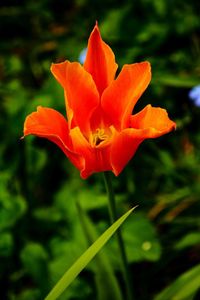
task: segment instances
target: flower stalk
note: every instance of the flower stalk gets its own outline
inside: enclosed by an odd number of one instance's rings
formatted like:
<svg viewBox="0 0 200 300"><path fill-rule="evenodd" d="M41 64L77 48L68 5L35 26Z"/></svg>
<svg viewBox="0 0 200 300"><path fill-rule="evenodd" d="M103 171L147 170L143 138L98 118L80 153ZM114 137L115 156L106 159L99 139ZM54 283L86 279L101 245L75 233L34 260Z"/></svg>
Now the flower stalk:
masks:
<svg viewBox="0 0 200 300"><path fill-rule="evenodd" d="M121 229L119 228L116 232L116 236L119 250L121 258L121 266L125 283L127 296L126 299L128 300L132 300L134 299L132 289L130 282L130 277L128 268L128 264L127 257L123 240ZM104 180L107 193L108 197L108 201L109 213L111 224L113 224L117 219L116 203L115 198L114 192L112 184L111 176L110 172L104 172Z"/></svg>

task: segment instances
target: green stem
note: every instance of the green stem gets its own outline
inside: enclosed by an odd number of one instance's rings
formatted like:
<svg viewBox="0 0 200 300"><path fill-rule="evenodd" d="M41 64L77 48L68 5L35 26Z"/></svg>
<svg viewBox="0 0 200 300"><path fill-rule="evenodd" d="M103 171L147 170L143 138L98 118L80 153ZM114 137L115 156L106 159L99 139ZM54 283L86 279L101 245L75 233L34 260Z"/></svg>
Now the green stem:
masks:
<svg viewBox="0 0 200 300"><path fill-rule="evenodd" d="M121 257L121 262L124 279L126 287L127 296L126 300L131 300L135 299L133 297L132 288L130 284L130 279L129 275L127 258L123 240L122 235L120 227L116 232L116 235L119 249ZM104 179L109 202L109 210L110 220L112 224L117 220L117 215L115 198L112 183L111 177L109 172L104 172Z"/></svg>

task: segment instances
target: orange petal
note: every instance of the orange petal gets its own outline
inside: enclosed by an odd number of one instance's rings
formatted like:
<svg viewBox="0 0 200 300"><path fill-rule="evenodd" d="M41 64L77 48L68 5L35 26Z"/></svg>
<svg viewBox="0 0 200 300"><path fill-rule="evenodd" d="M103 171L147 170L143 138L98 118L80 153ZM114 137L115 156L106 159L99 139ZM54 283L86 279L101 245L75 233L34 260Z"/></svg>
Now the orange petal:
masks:
<svg viewBox="0 0 200 300"><path fill-rule="evenodd" d="M117 135L115 137L112 144L111 151L111 163L113 171L113 172L117 177L123 169L133 156L141 143L144 139L143 137L138 134L137 130L128 128L122 131Z"/></svg>
<svg viewBox="0 0 200 300"><path fill-rule="evenodd" d="M50 69L56 79L64 89L66 85L66 69L69 62L67 61L65 61L63 62L55 64L53 62Z"/></svg>
<svg viewBox="0 0 200 300"><path fill-rule="evenodd" d="M73 127L77 126L80 127L81 131L88 134L90 127L90 118L92 114L95 109L99 104L99 95L94 82L91 75L85 71L83 67L77 62L71 63L68 61L60 64L52 64L51 71L55 77L63 87L65 91L65 97L67 109L68 119L70 128L72 123Z"/></svg>
<svg viewBox="0 0 200 300"><path fill-rule="evenodd" d="M102 107L105 113L108 117L113 125L119 130L127 127L127 123L129 118L136 103L149 84L151 77L151 70L149 62L143 62L141 63L137 63L130 65L125 65L117 78L104 92L102 96Z"/></svg>
<svg viewBox="0 0 200 300"><path fill-rule="evenodd" d="M81 175L82 178L85 179L95 172L100 172L110 170L112 169L110 162L110 148L109 146L100 148L93 148L85 138L78 127L74 127L70 132L70 134L72 141L74 150L83 158L84 162L82 168L79 168Z"/></svg>
<svg viewBox="0 0 200 300"><path fill-rule="evenodd" d="M114 174L117 176L123 169L135 153L140 144L147 138L155 138L165 134L176 128L176 124L168 118L166 110L159 108L155 108L148 104L142 111L135 115L131 117L130 124L132 128L128 128L123 130L119 134L114 136L111 149L111 162L113 169Z"/></svg>
<svg viewBox="0 0 200 300"><path fill-rule="evenodd" d="M73 152L72 144L69 135L68 125L66 120L60 113L53 109L39 106L37 109L37 112L34 112L27 116L24 125L24 136L30 135L35 135L39 137L45 138L51 141L57 145L65 154L71 161L76 167L81 167L82 163L80 156Z"/></svg>
<svg viewBox="0 0 200 300"><path fill-rule="evenodd" d="M100 94L101 95L104 90L113 80L118 66L115 62L115 57L113 52L111 49L101 38L100 32L97 24L96 24L89 38L86 59L84 65L85 70L91 74L96 84L98 90Z"/></svg>
<svg viewBox="0 0 200 300"><path fill-rule="evenodd" d="M169 118L166 110L161 108L153 107L151 105L147 105L144 109L135 115L131 116L130 120L130 124L132 128L139 129L143 129L143 137L145 134L145 138L155 138L165 134L176 128L176 124L172 121Z"/></svg>

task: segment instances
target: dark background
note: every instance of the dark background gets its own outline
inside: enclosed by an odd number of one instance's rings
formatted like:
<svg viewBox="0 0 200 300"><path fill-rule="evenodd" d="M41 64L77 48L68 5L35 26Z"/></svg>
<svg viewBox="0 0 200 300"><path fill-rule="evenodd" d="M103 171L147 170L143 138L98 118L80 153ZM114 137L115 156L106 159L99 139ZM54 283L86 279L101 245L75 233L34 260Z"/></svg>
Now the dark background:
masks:
<svg viewBox="0 0 200 300"><path fill-rule="evenodd" d="M198 289L200 285L200 205L199 201L200 183L200 108L195 106L188 96L189 90L200 83L200 23L199 18L200 6L197 1L165 0L116 1L110 0L77 0L73 1L49 0L10 0L0 1L0 130L1 134L0 155L0 268L1 300L38 300L43 298L60 277L86 248L86 241L80 225L75 203L79 202L94 224L98 236L108 225L107 202L102 175L97 173L85 181L80 179L79 173L56 146L45 140L32 137L20 140L23 133L23 124L26 116L40 105L54 108L65 114L64 100L62 90L49 71L51 63L64 60L77 61L81 52L87 45L87 40L97 19L103 39L113 48L120 69L125 64L147 60L151 63L153 76L151 84L136 106L136 112L149 103L155 106L166 108L170 116L177 124L177 130L156 140L148 140L143 143L134 157L119 177L113 177L113 182L117 196L119 216L135 204L139 205L136 211L125 224L123 228L133 282L133 290L137 300L151 300L169 285L173 296L174 281L185 272L197 270L194 277L189 276L185 282L181 276L179 285L175 284L175 290L180 291L184 288L188 292L178 298L184 300L199 299ZM100 299L99 289L103 289L96 280L98 273L94 260L65 293L61 299ZM117 255L113 255L114 239L105 248L105 252L116 275L123 285L118 269L119 265ZM155 300L171 300L170 294Z"/></svg>

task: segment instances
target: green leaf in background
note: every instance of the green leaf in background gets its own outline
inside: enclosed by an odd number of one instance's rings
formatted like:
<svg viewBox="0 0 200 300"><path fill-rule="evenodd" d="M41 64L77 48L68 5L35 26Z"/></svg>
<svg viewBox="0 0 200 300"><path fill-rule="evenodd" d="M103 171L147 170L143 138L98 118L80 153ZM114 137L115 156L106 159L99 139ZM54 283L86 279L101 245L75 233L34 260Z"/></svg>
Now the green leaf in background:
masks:
<svg viewBox="0 0 200 300"><path fill-rule="evenodd" d="M102 248L105 244L110 238L126 219L132 212L135 208L135 207L131 209L121 217L113 224L95 241L72 266L63 276L55 286L50 292L45 299L46 300L53 300L58 298L62 293L72 282L85 267Z"/></svg>
<svg viewBox="0 0 200 300"><path fill-rule="evenodd" d="M187 234L188 235L183 236L183 238L175 244L175 249L177 250L181 250L185 248L190 247L195 245L200 244L200 233L198 232L191 232Z"/></svg>
<svg viewBox="0 0 200 300"><path fill-rule="evenodd" d="M146 216L140 213L135 213L133 218L127 220L123 227L123 234L126 251L129 263L144 261L144 260L149 261L156 261L160 259L161 253L161 247L158 239L156 236L156 232L154 227L151 223ZM119 261L117 256L112 255L113 252L117 251L117 246L115 240L111 240L106 250L108 250L110 259L111 259L113 265L119 267Z"/></svg>
<svg viewBox="0 0 200 300"><path fill-rule="evenodd" d="M17 193L12 193L7 183L12 181L11 175L7 172L0 172L0 179L1 177L0 184L0 231L13 227L17 220L24 216L26 212L27 208L27 204L23 196Z"/></svg>
<svg viewBox="0 0 200 300"><path fill-rule="evenodd" d="M170 75L166 75L162 74L162 76L155 76L155 81L153 81L153 85L154 83L159 84L157 83L161 84L174 87L181 88L191 88L199 84L199 78L197 77L182 77Z"/></svg>
<svg viewBox="0 0 200 300"><path fill-rule="evenodd" d="M24 290L19 294L18 295L14 294L11 293L10 295L10 299L21 300L36 300L40 299L40 293L39 289L35 289L29 288L30 289L25 290L27 289Z"/></svg>
<svg viewBox="0 0 200 300"><path fill-rule="evenodd" d="M11 195L5 195L5 197L0 199L0 230L5 229L9 227L12 227L21 216L25 213L26 209L26 203L22 197L20 196L13 196L13 200L11 197Z"/></svg>
<svg viewBox="0 0 200 300"><path fill-rule="evenodd" d="M132 222L127 221L124 227L124 239L128 258L129 262L146 260L151 261L157 261L160 257L161 253L161 249L160 244L157 238L155 229L149 220L143 215L138 212L134 219L130 221Z"/></svg>
<svg viewBox="0 0 200 300"><path fill-rule="evenodd" d="M100 174L94 174L86 181L79 178L79 173L60 150L43 139L31 137L21 141L25 117L40 105L53 108L66 116L65 104L63 90L49 71L52 62L77 61L80 53L87 45L87 39L97 19L102 37L114 51L119 68L118 75L123 65L148 60L152 67L152 79L151 83L136 105L134 111L136 113L148 104L166 109L171 119L177 122L177 130L158 139L145 142L120 176L114 180L114 186L118 211L125 211L138 199L141 213L135 212L133 217L127 219L122 229L128 255L130 272L135 274L134 289L137 300L151 300L183 273L183 266L193 266L199 264L200 192L200 107L189 97L191 88L200 84L199 1L193 0L189 1L173 0L108 1L98 0L94 1L82 0L66 1L29 0L25 1L1 1L0 10L0 31L1 35L0 52L0 129L1 135L0 156L0 281L2 286L0 299L13 300L42 300L63 275L85 251L87 247L78 217L74 199L77 199L94 224L99 236L109 227L107 215L107 198ZM97 300L100 283L96 286L98 265L96 257L62 294L58 300ZM107 256L118 280L122 281L115 245L115 238L111 238L101 252ZM199 291L193 299L193 294L187 295L187 300L200 300ZM161 244L164 250L160 256ZM108 288L108 282L102 293ZM45 267L48 272L48 279L46 275ZM151 217L151 223L146 216Z"/></svg>
<svg viewBox="0 0 200 300"><path fill-rule="evenodd" d="M9 232L4 232L0 233L0 256L7 257L11 255L13 250L13 246L14 242L13 241L13 237L11 233Z"/></svg>
<svg viewBox="0 0 200 300"><path fill-rule="evenodd" d="M179 277L169 286L154 298L154 300L164 300L168 299L173 300L191 300L197 291L200 287L200 265L197 265L186 272Z"/></svg>
<svg viewBox="0 0 200 300"><path fill-rule="evenodd" d="M107 195L105 194L100 194L97 189L97 191L93 190L89 190L83 189L78 195L78 199L80 203L84 210L89 210L98 209L104 207L108 208L107 207ZM125 195L123 194L117 194L116 197L116 201L118 204L124 201L125 197ZM94 195L95 193L95 201L93 201Z"/></svg>
<svg viewBox="0 0 200 300"><path fill-rule="evenodd" d="M37 243L31 242L25 246L21 253L21 260L26 272L29 274L40 287L41 292L43 295L47 292L48 284L48 271L46 265L47 267L46 261L47 263L48 256L45 250L41 245Z"/></svg>

